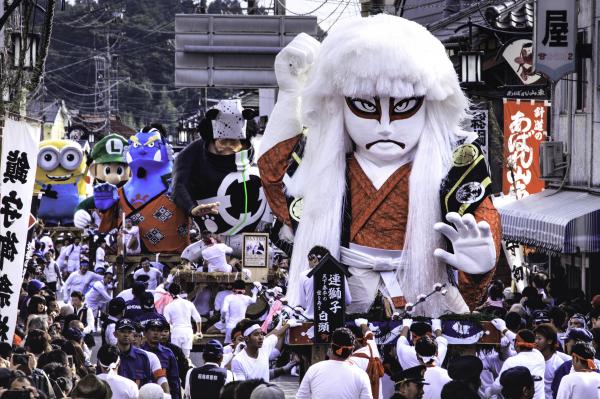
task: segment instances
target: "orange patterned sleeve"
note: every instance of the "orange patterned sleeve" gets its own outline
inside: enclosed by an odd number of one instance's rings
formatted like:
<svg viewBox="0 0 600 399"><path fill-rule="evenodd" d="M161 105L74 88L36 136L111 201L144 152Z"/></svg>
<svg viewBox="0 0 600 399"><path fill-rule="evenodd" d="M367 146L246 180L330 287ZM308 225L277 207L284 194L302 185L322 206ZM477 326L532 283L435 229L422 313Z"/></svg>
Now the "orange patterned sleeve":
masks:
<svg viewBox="0 0 600 399"><path fill-rule="evenodd" d="M292 224L288 209L284 188L283 179L286 173L292 153L296 145L302 136L301 134L276 144L259 158L257 162L264 191L272 211L275 216L289 226Z"/></svg>
<svg viewBox="0 0 600 399"><path fill-rule="evenodd" d="M495 268L484 275L472 275L459 271L459 277L458 281L459 289L468 306L472 310L478 306L485 300L487 288L494 275ZM501 247L501 225L500 216L489 197L480 204L474 214L476 221L486 221L490 226L492 235L494 239L496 251L496 262L499 259Z"/></svg>

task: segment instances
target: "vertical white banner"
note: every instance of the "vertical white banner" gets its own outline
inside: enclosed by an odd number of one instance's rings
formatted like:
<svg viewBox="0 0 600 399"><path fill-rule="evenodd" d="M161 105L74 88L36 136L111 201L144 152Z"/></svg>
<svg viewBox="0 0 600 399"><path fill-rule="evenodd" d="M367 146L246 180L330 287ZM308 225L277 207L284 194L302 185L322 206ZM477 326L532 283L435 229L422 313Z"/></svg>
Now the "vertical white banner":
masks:
<svg viewBox="0 0 600 399"><path fill-rule="evenodd" d="M39 138L39 130L24 121L16 121L7 117L4 124L2 143L2 150L0 164L0 291L0 341L12 342L17 319L18 301L23 278L24 259L27 245L29 218L36 172Z"/></svg>

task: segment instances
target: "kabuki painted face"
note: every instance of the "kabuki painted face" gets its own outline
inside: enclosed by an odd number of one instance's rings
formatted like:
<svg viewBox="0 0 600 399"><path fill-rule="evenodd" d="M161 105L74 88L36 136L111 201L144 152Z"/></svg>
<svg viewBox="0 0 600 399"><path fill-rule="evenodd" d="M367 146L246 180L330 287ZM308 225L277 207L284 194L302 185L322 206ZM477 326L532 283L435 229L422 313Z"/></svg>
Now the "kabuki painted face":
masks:
<svg viewBox="0 0 600 399"><path fill-rule="evenodd" d="M425 108L424 97L396 98L390 97L357 98L345 97L344 122L346 130L356 146L356 152L368 159L376 163L383 161L398 161L410 154L417 144L424 129L425 121Z"/></svg>

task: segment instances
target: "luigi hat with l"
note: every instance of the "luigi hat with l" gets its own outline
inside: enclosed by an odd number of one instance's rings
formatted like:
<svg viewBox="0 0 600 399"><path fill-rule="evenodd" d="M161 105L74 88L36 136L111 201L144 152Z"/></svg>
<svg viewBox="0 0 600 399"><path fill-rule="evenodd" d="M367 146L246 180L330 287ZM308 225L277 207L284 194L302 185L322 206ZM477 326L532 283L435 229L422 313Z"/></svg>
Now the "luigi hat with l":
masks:
<svg viewBox="0 0 600 399"><path fill-rule="evenodd" d="M112 133L103 138L94 145L91 155L93 162L98 164L115 163L126 163L124 147L129 143L126 139L118 134Z"/></svg>

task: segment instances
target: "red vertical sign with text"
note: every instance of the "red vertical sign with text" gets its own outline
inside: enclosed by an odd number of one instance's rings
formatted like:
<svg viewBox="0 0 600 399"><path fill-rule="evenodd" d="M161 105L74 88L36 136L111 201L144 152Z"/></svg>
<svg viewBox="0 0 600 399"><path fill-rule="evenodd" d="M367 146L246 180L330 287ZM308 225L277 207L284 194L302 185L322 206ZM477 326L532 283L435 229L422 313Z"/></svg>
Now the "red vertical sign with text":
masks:
<svg viewBox="0 0 600 399"><path fill-rule="evenodd" d="M512 193L516 194L517 199L542 191L544 187L544 181L540 179L539 155L540 151L540 144L547 139L547 113L549 105L546 101L504 99L504 156L503 179L503 190L505 194Z"/></svg>

